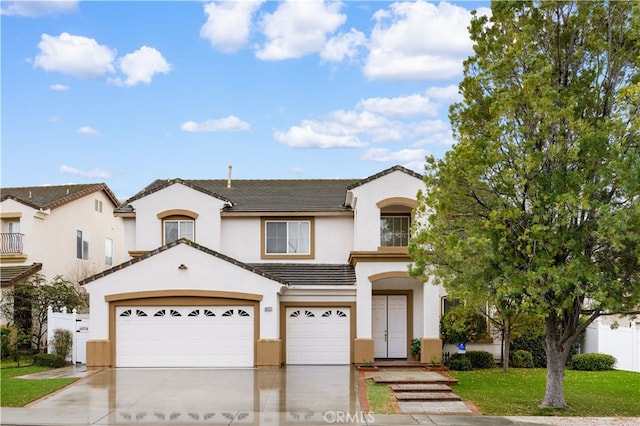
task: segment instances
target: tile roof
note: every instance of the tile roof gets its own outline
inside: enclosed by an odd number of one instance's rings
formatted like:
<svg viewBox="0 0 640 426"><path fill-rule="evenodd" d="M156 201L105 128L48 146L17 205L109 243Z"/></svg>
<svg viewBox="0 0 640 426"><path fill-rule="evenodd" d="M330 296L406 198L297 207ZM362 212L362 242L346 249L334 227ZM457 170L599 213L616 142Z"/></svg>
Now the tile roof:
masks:
<svg viewBox="0 0 640 426"><path fill-rule="evenodd" d="M263 211L276 212L348 211L350 207L344 205L347 187L358 180L352 179L285 180L232 180L231 188L227 188L227 180L190 180L174 179L172 180L157 180L143 190L125 202L127 204L175 183L180 183L230 203L224 211L235 212L259 212ZM119 209L127 209L126 204Z"/></svg>
<svg viewBox="0 0 640 426"><path fill-rule="evenodd" d="M122 204L116 211L127 212L134 210L129 204L137 200L174 184L179 183L229 203L224 212L330 212L351 211L351 206L345 206L345 199L348 190L372 181L395 171L402 171L421 180L421 175L401 166L395 166L364 179L321 179L245 180L231 180L231 187L227 189L228 179L198 180L174 179L162 179L156 180Z"/></svg>
<svg viewBox="0 0 640 426"><path fill-rule="evenodd" d="M92 184L75 184L27 187L14 187L0 188L0 202L8 199L12 199L37 209L53 209L55 208L89 195L98 191L104 191L116 207L120 202L105 183L94 183Z"/></svg>
<svg viewBox="0 0 640 426"><path fill-rule="evenodd" d="M288 282L263 270L260 270L246 263L242 262L218 252L205 247L187 239L182 238L148 252L141 256L137 257L99 273L89 277L79 282L81 286L103 277L109 275L134 264L141 262L151 257L174 247L180 244L186 244L196 249L240 267L254 273L269 279L288 286Z"/></svg>
<svg viewBox="0 0 640 426"><path fill-rule="evenodd" d="M292 285L353 285L356 281L355 269L352 265L346 264L312 264L290 263L262 263L260 264L252 263L251 266L275 276L279 277Z"/></svg>
<svg viewBox="0 0 640 426"><path fill-rule="evenodd" d="M28 278L32 275L38 272L42 269L42 263L35 263L31 265L19 266L4 266L0 267L0 284L2 287L7 286L11 286L16 284Z"/></svg>

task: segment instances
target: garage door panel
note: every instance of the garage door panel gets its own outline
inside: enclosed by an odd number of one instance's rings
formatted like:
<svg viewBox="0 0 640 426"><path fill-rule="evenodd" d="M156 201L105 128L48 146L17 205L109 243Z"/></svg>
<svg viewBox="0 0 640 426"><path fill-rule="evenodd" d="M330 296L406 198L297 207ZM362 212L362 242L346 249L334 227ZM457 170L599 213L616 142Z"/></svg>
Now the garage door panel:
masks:
<svg viewBox="0 0 640 426"><path fill-rule="evenodd" d="M286 330L287 364L350 364L350 308L311 308L301 307L299 308L286 308Z"/></svg>
<svg viewBox="0 0 640 426"><path fill-rule="evenodd" d="M252 306L203 306L199 307L161 306L145 307L121 307L116 309L116 366L124 367L252 367L254 363L254 319Z"/></svg>

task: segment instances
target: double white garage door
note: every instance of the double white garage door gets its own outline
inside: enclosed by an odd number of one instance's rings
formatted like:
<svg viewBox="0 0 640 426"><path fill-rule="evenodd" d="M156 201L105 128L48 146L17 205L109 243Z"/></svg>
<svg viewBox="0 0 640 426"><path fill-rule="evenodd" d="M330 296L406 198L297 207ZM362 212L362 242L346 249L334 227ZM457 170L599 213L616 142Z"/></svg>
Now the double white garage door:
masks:
<svg viewBox="0 0 640 426"><path fill-rule="evenodd" d="M116 308L116 367L254 367L255 315L253 306L134 306ZM288 364L348 364L350 360L350 309L342 307L332 308L300 308L286 308L286 358Z"/></svg>
<svg viewBox="0 0 640 426"><path fill-rule="evenodd" d="M190 306L186 307L170 306L142 306L138 307L116 307L116 366L121 367L252 367L254 363L254 314L252 306Z"/></svg>

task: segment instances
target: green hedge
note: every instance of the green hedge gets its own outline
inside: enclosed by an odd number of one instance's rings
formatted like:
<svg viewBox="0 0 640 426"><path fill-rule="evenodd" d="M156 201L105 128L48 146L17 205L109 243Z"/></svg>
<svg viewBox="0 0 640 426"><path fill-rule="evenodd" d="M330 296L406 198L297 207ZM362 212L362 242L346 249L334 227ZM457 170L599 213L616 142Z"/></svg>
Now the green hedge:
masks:
<svg viewBox="0 0 640 426"><path fill-rule="evenodd" d="M593 371L599 371L612 370L617 362L617 359L613 356L607 354L595 353L584 354L574 355L571 360L572 367L574 370Z"/></svg>
<svg viewBox="0 0 640 426"><path fill-rule="evenodd" d="M65 367L66 363L65 359L59 355L55 354L39 353L33 356L34 364L41 366L51 367L52 368L56 368Z"/></svg>
<svg viewBox="0 0 640 426"><path fill-rule="evenodd" d="M480 369L495 368L496 364L493 356L494 355L487 351L466 351L466 354L469 359L471 363L471 367L475 369Z"/></svg>
<svg viewBox="0 0 640 426"><path fill-rule="evenodd" d="M469 371L472 369L472 365L470 359L463 354L454 354L450 356L450 357L447 363L447 367L452 370L461 371Z"/></svg>
<svg viewBox="0 0 640 426"><path fill-rule="evenodd" d="M516 350L510 354L510 366L517 368L533 368L535 364L534 363L534 359L530 351L524 350Z"/></svg>
<svg viewBox="0 0 640 426"><path fill-rule="evenodd" d="M544 335L539 335L534 337L530 336L521 336L514 339L510 346L510 352L513 353L518 350L528 350L532 355L535 368L546 368L546 352L544 348ZM572 355L576 354L580 345L584 339L584 335L582 335L573 345L570 351L570 354L567 360L569 362Z"/></svg>

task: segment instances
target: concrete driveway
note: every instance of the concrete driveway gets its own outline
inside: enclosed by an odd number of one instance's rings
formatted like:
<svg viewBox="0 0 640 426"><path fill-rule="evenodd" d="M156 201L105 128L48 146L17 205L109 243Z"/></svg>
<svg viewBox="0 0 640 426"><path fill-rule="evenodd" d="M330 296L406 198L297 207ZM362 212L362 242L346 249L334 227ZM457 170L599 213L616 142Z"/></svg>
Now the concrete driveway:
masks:
<svg viewBox="0 0 640 426"><path fill-rule="evenodd" d="M26 408L2 408L2 424L80 424L84 425L125 424L253 424L271 425L290 424L330 424L337 416L356 415L359 409L357 394L357 377L351 366L289 366L281 369L110 369L89 376L75 384Z"/></svg>

